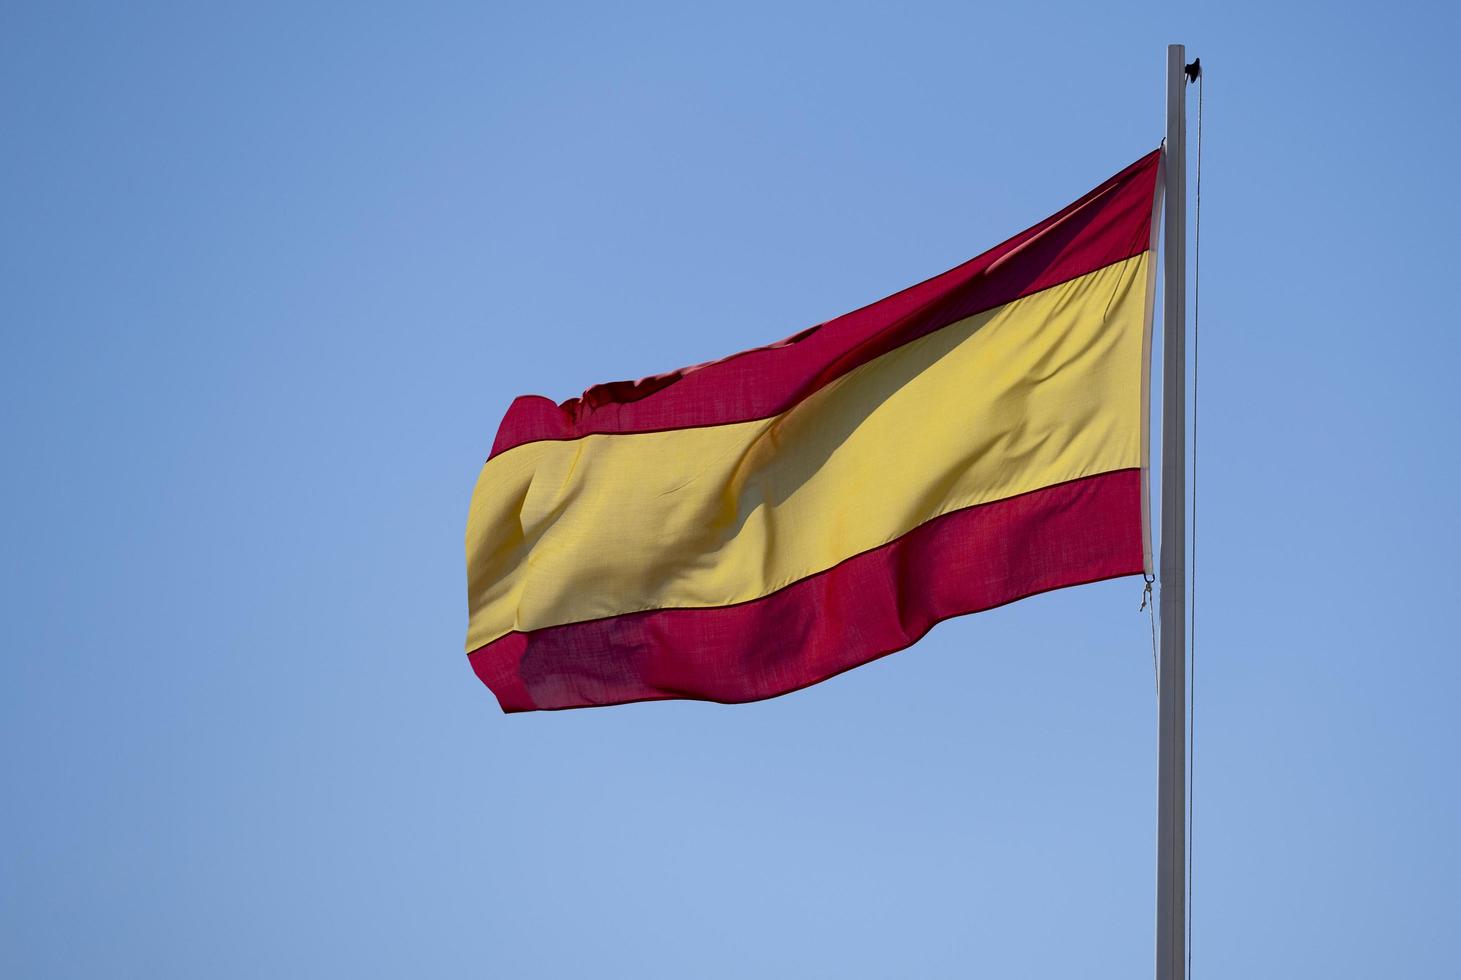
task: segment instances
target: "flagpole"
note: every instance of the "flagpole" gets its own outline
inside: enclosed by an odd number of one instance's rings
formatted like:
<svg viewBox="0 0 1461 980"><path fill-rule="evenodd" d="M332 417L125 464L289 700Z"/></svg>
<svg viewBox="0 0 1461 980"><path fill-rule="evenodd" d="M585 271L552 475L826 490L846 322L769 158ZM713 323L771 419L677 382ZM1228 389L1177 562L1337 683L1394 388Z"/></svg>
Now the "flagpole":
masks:
<svg viewBox="0 0 1461 980"><path fill-rule="evenodd" d="M1160 621L1156 964L1156 980L1186 980L1186 563L1186 360L1185 293L1186 190L1185 47L1175 43L1167 48L1164 235L1161 499L1159 572L1159 609Z"/></svg>

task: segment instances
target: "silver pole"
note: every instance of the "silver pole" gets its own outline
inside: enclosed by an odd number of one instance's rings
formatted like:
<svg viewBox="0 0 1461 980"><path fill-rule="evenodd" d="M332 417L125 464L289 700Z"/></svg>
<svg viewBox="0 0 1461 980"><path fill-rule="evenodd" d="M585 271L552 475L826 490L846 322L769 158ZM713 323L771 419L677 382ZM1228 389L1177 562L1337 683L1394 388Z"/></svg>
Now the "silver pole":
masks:
<svg viewBox="0 0 1461 980"><path fill-rule="evenodd" d="M1186 457L1185 204L1186 200L1185 47L1176 43L1167 48L1164 241L1161 498L1159 576L1160 620L1156 980L1186 980L1186 657Z"/></svg>

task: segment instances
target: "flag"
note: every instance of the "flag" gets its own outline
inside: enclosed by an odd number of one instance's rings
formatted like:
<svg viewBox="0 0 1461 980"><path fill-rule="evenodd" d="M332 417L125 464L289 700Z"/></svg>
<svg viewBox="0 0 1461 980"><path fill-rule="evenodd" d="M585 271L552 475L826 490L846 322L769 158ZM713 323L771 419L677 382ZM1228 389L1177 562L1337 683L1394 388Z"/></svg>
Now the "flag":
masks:
<svg viewBox="0 0 1461 980"><path fill-rule="evenodd" d="M508 408L472 496L466 534L470 664L507 713L678 698L735 703L774 697L812 684L913 644L939 621L1067 586L1138 573L1149 565L1145 512L1146 409L1155 201L1161 157L1157 150L1056 214L955 269L774 344L647 379L599 385L560 405L540 396L520 396Z"/></svg>

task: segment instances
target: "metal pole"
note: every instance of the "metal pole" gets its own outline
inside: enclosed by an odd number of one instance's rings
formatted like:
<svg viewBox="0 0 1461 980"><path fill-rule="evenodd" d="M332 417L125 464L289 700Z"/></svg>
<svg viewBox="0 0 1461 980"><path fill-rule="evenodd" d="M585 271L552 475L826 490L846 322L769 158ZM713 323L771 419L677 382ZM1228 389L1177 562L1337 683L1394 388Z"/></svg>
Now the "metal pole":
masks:
<svg viewBox="0 0 1461 980"><path fill-rule="evenodd" d="M1186 980L1186 602L1186 456L1185 205L1186 199L1185 46L1174 44L1167 49L1163 311L1162 431L1159 584L1160 624L1156 980Z"/></svg>

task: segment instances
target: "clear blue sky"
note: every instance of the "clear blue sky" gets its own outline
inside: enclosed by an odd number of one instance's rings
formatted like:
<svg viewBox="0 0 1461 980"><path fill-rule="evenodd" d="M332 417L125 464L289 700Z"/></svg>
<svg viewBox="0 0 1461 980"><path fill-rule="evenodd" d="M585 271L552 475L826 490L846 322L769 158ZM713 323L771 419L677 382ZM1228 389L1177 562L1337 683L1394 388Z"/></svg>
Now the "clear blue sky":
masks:
<svg viewBox="0 0 1461 980"><path fill-rule="evenodd" d="M1145 977L1152 967L1155 712L1150 642L1137 579L1069 590L943 625L917 647L792 696L740 708L678 702L505 718L466 665L462 535L467 499L504 407L523 391L567 398L593 382L638 377L776 339L948 267L1044 216L1158 144L1165 43L1183 40L1208 68L1204 198L1195 951L1197 978L1453 976L1458 938L1457 473L1457 16L1440 4L1066 4L921 5L147 4L9 4L0 23L0 248L4 671L0 692L0 974L16 977Z"/></svg>

